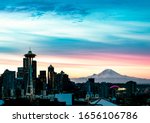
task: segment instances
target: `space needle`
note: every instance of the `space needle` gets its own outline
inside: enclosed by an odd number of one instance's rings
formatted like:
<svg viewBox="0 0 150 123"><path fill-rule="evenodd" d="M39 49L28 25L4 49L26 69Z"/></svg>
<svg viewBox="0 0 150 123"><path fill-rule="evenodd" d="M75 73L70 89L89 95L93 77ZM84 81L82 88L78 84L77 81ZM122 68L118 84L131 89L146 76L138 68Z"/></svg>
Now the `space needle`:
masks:
<svg viewBox="0 0 150 123"><path fill-rule="evenodd" d="M32 52L30 49L27 54L23 55L26 57L28 65L27 63L27 65L28 71L27 69L28 73L27 85L26 92L26 97L29 97L31 100L34 96L34 92L33 83L33 73L32 75L33 71L32 62L34 57L35 59L36 54L32 53Z"/></svg>

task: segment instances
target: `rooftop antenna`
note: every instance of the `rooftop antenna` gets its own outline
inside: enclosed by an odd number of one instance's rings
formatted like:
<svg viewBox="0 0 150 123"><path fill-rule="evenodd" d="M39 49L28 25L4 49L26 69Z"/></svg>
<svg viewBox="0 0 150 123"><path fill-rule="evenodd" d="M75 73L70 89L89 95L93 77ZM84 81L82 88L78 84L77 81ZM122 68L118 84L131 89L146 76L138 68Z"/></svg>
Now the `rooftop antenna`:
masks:
<svg viewBox="0 0 150 123"><path fill-rule="evenodd" d="M29 51L31 51L31 47L29 47Z"/></svg>

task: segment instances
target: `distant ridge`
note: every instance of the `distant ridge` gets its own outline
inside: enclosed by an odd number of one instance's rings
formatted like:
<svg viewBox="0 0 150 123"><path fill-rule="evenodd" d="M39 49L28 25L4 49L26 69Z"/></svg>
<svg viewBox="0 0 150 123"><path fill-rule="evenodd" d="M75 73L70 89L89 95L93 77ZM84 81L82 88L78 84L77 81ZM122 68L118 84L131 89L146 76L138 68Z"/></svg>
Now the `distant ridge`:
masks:
<svg viewBox="0 0 150 123"><path fill-rule="evenodd" d="M139 78L127 76L126 75L122 75L111 69L105 69L105 70L98 74L94 74L86 77L76 78L72 78L71 80L75 82L82 83L80 82L85 82L89 79L87 78L95 78L95 82L100 82L98 83L103 82L119 83L126 83L128 81L134 81L138 83L139 84L150 84L150 79Z"/></svg>

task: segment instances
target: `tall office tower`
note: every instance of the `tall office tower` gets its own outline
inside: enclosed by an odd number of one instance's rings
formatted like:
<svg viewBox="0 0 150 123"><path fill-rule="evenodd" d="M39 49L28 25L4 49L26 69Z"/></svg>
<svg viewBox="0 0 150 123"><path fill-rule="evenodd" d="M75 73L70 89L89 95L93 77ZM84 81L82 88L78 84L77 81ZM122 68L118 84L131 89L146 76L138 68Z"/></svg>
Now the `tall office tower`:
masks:
<svg viewBox="0 0 150 123"><path fill-rule="evenodd" d="M15 88L16 82L15 75L15 71L13 71L5 70L3 74L2 75L2 88L3 92L2 93L3 97L7 97L6 98L10 97L14 97L15 95Z"/></svg>
<svg viewBox="0 0 150 123"><path fill-rule="evenodd" d="M0 100L2 97L2 76L0 74Z"/></svg>
<svg viewBox="0 0 150 123"><path fill-rule="evenodd" d="M23 79L24 75L24 71L23 67L18 67L17 75L16 82L16 97L21 97L22 96L23 98L24 94L24 83ZM22 94L21 95L21 93L22 93Z"/></svg>
<svg viewBox="0 0 150 123"><path fill-rule="evenodd" d="M56 85L55 81L55 77L56 73L55 74L54 68L51 64L48 68L48 89L52 92L54 89L55 91L55 83Z"/></svg>
<svg viewBox="0 0 150 123"><path fill-rule="evenodd" d="M27 72L27 81L26 96L28 96L31 100L33 97L34 93L33 80L34 82L33 77L33 63L32 65L33 61L33 58L35 58L36 54L33 54L32 51L28 51L28 53L24 55L26 59L24 61L25 72Z"/></svg>
<svg viewBox="0 0 150 123"><path fill-rule="evenodd" d="M33 86L35 92L36 81L37 79L37 61L33 60L32 62L32 66L33 74L32 72L33 80Z"/></svg>
<svg viewBox="0 0 150 123"><path fill-rule="evenodd" d="M55 80L56 80L55 83L55 90L60 93L66 92L65 93L69 91L71 89L70 86L71 88L71 83L69 78L67 74L65 74L62 70L61 72L57 74Z"/></svg>
<svg viewBox="0 0 150 123"><path fill-rule="evenodd" d="M42 90L46 90L46 71L40 71L40 73L39 78L42 84Z"/></svg>
<svg viewBox="0 0 150 123"><path fill-rule="evenodd" d="M65 92L68 92L69 88L70 90L70 85L71 83L68 75L62 71L61 72L63 76L61 83L62 81L62 88L64 89L61 89Z"/></svg>
<svg viewBox="0 0 150 123"><path fill-rule="evenodd" d="M64 80L63 82L64 78L64 72L62 70L61 72L57 74L55 80L56 80L55 83L55 90L56 90L60 93L64 92L63 91L63 87L64 83L63 85Z"/></svg>
<svg viewBox="0 0 150 123"><path fill-rule="evenodd" d="M100 85L100 97L104 98L108 98L109 96L109 87L108 83L104 82L103 81Z"/></svg>
<svg viewBox="0 0 150 123"><path fill-rule="evenodd" d="M28 74L29 73L28 66L28 59L27 58L23 58L23 85L24 95L26 92L27 88Z"/></svg>
<svg viewBox="0 0 150 123"><path fill-rule="evenodd" d="M37 77L37 61L33 60L32 63L32 67L33 71L32 76L33 74L33 81L35 81Z"/></svg>
<svg viewBox="0 0 150 123"><path fill-rule="evenodd" d="M127 95L127 96L131 96L135 94L136 94L137 89L137 85L136 82L130 81L126 83Z"/></svg>
<svg viewBox="0 0 150 123"><path fill-rule="evenodd" d="M28 66L28 59L27 58L23 58L23 68L26 68L27 70Z"/></svg>
<svg viewBox="0 0 150 123"><path fill-rule="evenodd" d="M17 78L23 78L24 73L23 68L24 67L18 67L17 76Z"/></svg>
<svg viewBox="0 0 150 123"><path fill-rule="evenodd" d="M46 85L46 71L40 71L40 74L37 81L36 86L36 91L38 95L39 93L43 95L46 95L46 88L47 90Z"/></svg>
<svg viewBox="0 0 150 123"><path fill-rule="evenodd" d="M91 97L94 93L95 85L95 79L93 78L89 78L86 84L87 84L87 95L88 93Z"/></svg>

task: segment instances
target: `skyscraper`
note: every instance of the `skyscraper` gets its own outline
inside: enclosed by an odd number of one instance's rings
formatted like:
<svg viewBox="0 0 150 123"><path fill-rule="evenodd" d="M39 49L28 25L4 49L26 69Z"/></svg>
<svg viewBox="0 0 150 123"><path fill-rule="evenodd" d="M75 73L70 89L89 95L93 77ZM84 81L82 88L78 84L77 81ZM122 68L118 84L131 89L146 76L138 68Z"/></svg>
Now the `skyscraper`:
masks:
<svg viewBox="0 0 150 123"><path fill-rule="evenodd" d="M18 67L17 76L17 78L23 78L24 72L23 67Z"/></svg>
<svg viewBox="0 0 150 123"><path fill-rule="evenodd" d="M38 78L36 82L36 87L35 85L36 89L36 94L39 94L46 95L46 88L47 90L46 85L46 71L40 71L40 76L39 74Z"/></svg>
<svg viewBox="0 0 150 123"><path fill-rule="evenodd" d="M64 92L65 93L70 91L71 90L70 86L71 88L71 83L68 75L66 74L62 71L61 72L57 74L55 80L56 78L55 83L55 88L56 92L63 93Z"/></svg>
<svg viewBox="0 0 150 123"><path fill-rule="evenodd" d="M40 73L39 77L40 81L42 84L42 89L40 90L46 90L46 71L40 71Z"/></svg>
<svg viewBox="0 0 150 123"><path fill-rule="evenodd" d="M32 66L33 74L32 72L33 78L34 83L35 82L37 77L37 61L33 60L32 62Z"/></svg>
<svg viewBox="0 0 150 123"><path fill-rule="evenodd" d="M28 66L28 62L27 58L23 58L23 68L26 68L27 70Z"/></svg>
<svg viewBox="0 0 150 123"><path fill-rule="evenodd" d="M89 78L86 84L87 86L87 93L90 97L91 96L94 94L95 86L94 88L95 84L95 79L93 78Z"/></svg>
<svg viewBox="0 0 150 123"><path fill-rule="evenodd" d="M0 74L0 100L2 97L2 76Z"/></svg>
<svg viewBox="0 0 150 123"><path fill-rule="evenodd" d="M3 92L2 93L3 97L14 97L15 95L15 90L16 82L15 75L15 71L13 71L5 70L3 74L2 75L2 90Z"/></svg>
<svg viewBox="0 0 150 123"><path fill-rule="evenodd" d="M127 95L127 96L131 96L135 94L137 89L137 85L136 82L130 81L126 83Z"/></svg>
<svg viewBox="0 0 150 123"><path fill-rule="evenodd" d="M28 59L27 58L23 58L23 85L24 95L26 92L27 88L28 74L29 73L28 66Z"/></svg>
<svg viewBox="0 0 150 123"><path fill-rule="evenodd" d="M24 71L23 67L18 67L17 75L16 82L16 97L19 97L24 96L24 83L23 79L24 75Z"/></svg>
<svg viewBox="0 0 150 123"><path fill-rule="evenodd" d="M56 72L55 74L54 68L51 64L48 68L48 87L49 91L51 91L55 90L55 78Z"/></svg>
<svg viewBox="0 0 150 123"><path fill-rule="evenodd" d="M108 98L109 94L109 88L108 83L104 82L103 81L100 85L100 97L104 98Z"/></svg>

